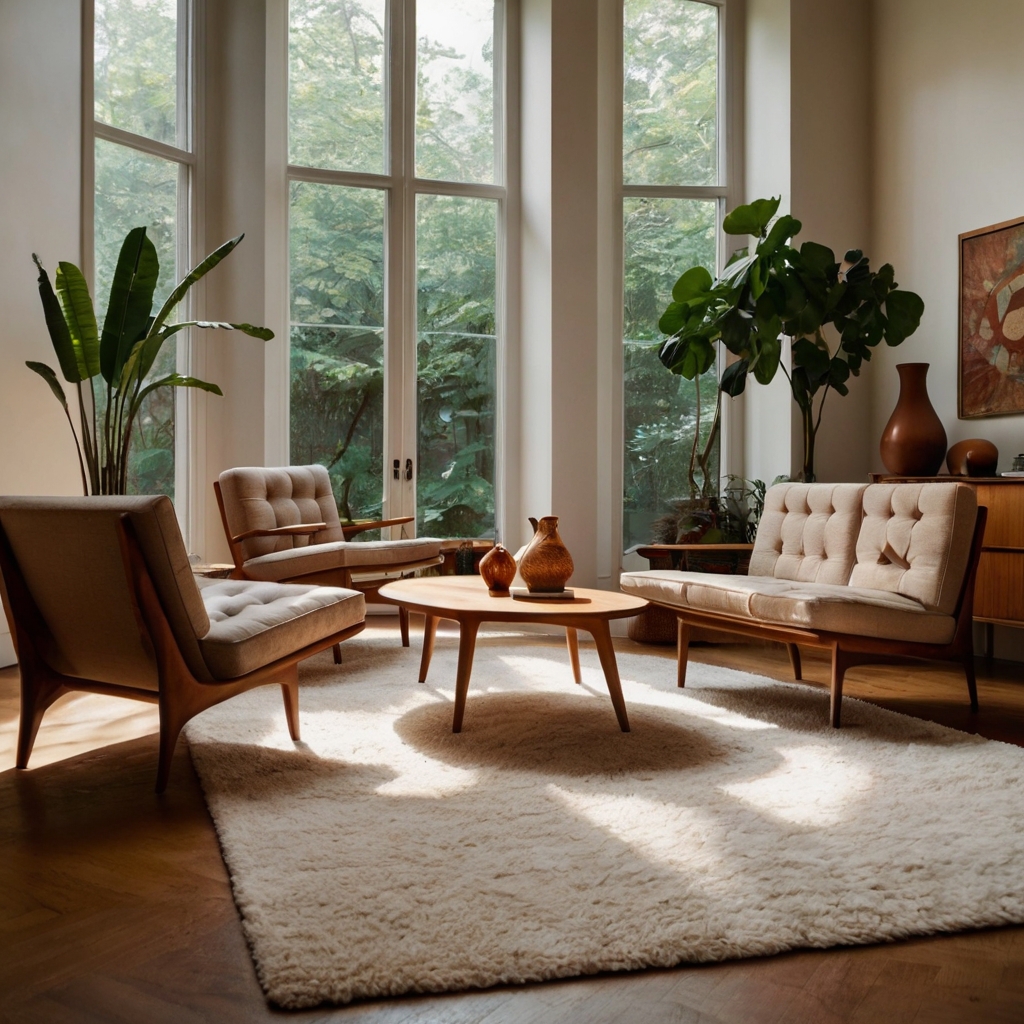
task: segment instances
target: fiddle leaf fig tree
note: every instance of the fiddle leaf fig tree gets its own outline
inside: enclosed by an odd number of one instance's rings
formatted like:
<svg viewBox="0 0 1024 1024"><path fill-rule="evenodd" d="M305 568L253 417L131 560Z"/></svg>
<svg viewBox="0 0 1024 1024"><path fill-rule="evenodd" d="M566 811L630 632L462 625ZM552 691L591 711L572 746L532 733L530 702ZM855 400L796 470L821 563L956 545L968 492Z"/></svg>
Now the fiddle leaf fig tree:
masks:
<svg viewBox="0 0 1024 1024"><path fill-rule="evenodd" d="M221 395L218 385L173 372L153 380L148 377L165 340L188 327L235 330L263 340L274 338L271 330L246 323L190 321L167 324L167 320L193 284L220 263L243 239L241 235L221 245L177 284L154 317L151 312L159 273L158 257L144 227L132 229L125 238L116 265L102 331L98 327L87 284L80 270L72 263L58 262L55 290L38 256L32 254L39 271L38 285L46 323L62 378L77 389L79 426L76 430L65 392L56 372L44 363L29 361L26 365L43 378L63 408L75 439L84 494L124 494L127 490L129 457L133 428L144 400L157 389L168 387L190 387Z"/></svg>
<svg viewBox="0 0 1024 1024"><path fill-rule="evenodd" d="M719 394L741 395L751 374L757 383L768 384L781 367L801 414L803 429L803 479L810 482L815 479L814 450L825 401L830 391L846 396L850 376L858 376L874 347L884 340L891 348L900 344L919 327L925 304L916 293L898 289L890 263L872 272L868 258L859 250L849 250L840 262L830 248L807 240L797 249L790 241L801 231L801 223L790 215L777 216L780 197L738 207L726 216L722 228L730 235L754 235L756 245L737 250L717 281L702 266L685 271L673 287L672 300L658 323L666 338L658 355L669 370L692 380L712 366L719 341L735 358L722 375ZM782 335L792 338L792 368L782 362Z"/></svg>

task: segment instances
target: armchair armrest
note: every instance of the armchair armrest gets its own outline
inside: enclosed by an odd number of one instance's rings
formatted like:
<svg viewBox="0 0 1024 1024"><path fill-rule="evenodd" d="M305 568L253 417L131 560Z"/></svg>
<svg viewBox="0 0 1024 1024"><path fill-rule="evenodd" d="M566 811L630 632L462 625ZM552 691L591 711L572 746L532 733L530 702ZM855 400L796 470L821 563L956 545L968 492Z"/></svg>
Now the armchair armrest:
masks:
<svg viewBox="0 0 1024 1024"><path fill-rule="evenodd" d="M253 529L231 537L232 543L237 543L250 538L260 536L279 536L310 535L327 529L327 524L323 522L317 523L299 524L268 529Z"/></svg>
<svg viewBox="0 0 1024 1024"><path fill-rule="evenodd" d="M356 521L341 524L344 536L346 540L355 535L362 532L390 527L413 521L413 515L378 521Z"/></svg>

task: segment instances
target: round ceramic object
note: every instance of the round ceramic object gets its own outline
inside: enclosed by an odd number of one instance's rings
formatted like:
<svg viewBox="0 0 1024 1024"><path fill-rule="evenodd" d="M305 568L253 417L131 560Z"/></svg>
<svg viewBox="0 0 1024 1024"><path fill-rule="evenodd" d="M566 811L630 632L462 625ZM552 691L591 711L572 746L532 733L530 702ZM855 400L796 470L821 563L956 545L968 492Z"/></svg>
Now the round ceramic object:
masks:
<svg viewBox="0 0 1024 1024"><path fill-rule="evenodd" d="M977 477L995 476L998 463L998 450L992 442L984 439L968 439L956 443L949 450L946 456L946 464L950 475Z"/></svg>
<svg viewBox="0 0 1024 1024"><path fill-rule="evenodd" d="M480 574L493 596L506 596L517 571L516 563L513 557L502 545L498 544L487 552L481 560L479 566Z"/></svg>
<svg viewBox="0 0 1024 1024"><path fill-rule="evenodd" d="M882 461L889 473L899 476L934 476L940 468L946 451L946 435L942 423L931 404L926 388L927 363L905 363L896 365L900 378L900 392L897 404L883 432L880 443L880 453Z"/></svg>

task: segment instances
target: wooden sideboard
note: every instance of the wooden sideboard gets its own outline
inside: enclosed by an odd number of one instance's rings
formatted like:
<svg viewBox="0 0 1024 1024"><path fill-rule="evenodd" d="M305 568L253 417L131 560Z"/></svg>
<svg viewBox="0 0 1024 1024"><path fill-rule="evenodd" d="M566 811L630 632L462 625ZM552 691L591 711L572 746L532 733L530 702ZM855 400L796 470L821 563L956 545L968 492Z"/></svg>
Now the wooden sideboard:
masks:
<svg viewBox="0 0 1024 1024"><path fill-rule="evenodd" d="M1024 629L1024 478L1010 477L898 477L881 474L871 474L871 482L964 482L975 488L979 505L985 505L989 510L975 590L974 620L986 624L986 654L992 654L992 627L997 624Z"/></svg>

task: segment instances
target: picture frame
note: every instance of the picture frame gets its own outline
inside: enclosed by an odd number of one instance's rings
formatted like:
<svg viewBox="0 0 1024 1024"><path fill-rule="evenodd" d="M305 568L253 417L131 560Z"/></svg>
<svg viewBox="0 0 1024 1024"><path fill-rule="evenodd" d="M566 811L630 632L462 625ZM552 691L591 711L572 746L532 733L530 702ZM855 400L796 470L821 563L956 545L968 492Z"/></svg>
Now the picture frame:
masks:
<svg viewBox="0 0 1024 1024"><path fill-rule="evenodd" d="M1024 217L959 234L958 379L958 417L967 419L1024 414L1024 221Z"/></svg>

